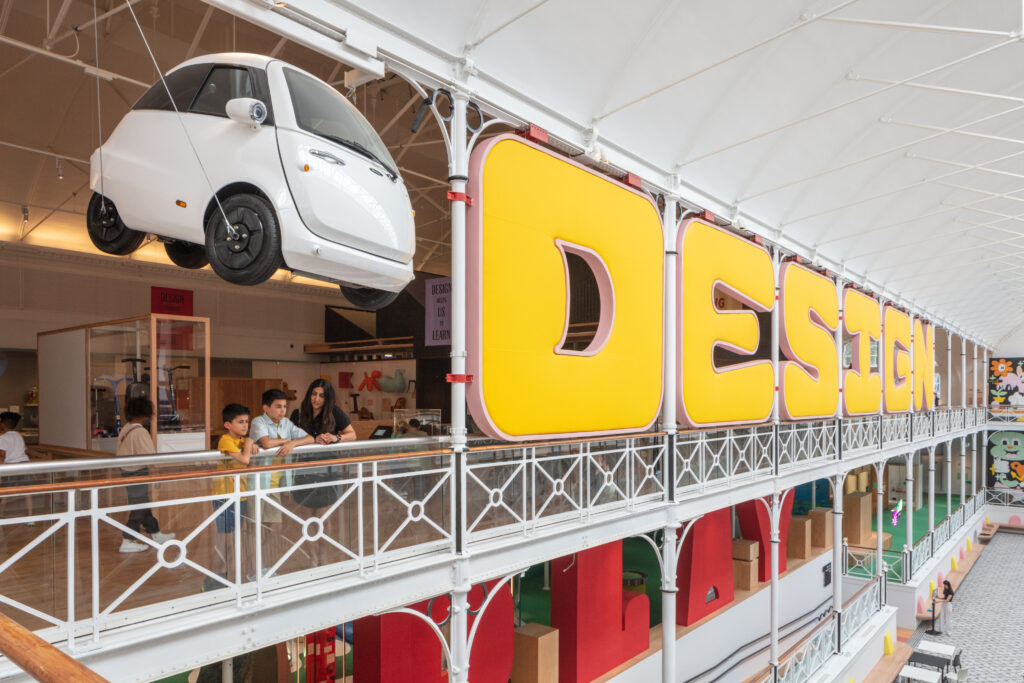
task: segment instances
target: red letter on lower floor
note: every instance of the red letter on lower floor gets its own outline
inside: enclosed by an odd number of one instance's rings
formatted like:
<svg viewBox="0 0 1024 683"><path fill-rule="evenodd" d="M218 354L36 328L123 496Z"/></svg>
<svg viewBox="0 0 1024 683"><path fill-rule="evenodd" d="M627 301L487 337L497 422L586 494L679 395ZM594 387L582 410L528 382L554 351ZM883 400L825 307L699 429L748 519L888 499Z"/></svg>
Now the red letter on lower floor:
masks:
<svg viewBox="0 0 1024 683"><path fill-rule="evenodd" d="M586 683L648 649L649 644L649 607L647 595L623 591L622 540L553 560L551 564L551 625L559 630L559 683Z"/></svg>
<svg viewBox="0 0 1024 683"><path fill-rule="evenodd" d="M729 507L706 514L695 522L682 544L677 567L677 624L682 625L692 624L734 600L734 583L731 547L731 512Z"/></svg>
<svg viewBox="0 0 1024 683"><path fill-rule="evenodd" d="M768 512L763 504L756 499L735 505L742 536L745 539L757 541L759 545L758 578L760 582L769 581L771 573L770 564L770 522ZM793 495L787 495L784 499L780 521L780 543L778 551L778 570L780 574L786 571L787 563L787 543L793 504Z"/></svg>

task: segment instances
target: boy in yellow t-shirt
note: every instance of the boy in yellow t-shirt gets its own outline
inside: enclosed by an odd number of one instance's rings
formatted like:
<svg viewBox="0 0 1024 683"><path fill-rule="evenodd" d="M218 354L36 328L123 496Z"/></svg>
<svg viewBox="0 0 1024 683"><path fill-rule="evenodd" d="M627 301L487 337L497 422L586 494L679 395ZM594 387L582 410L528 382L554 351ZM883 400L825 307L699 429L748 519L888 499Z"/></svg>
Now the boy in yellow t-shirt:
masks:
<svg viewBox="0 0 1024 683"><path fill-rule="evenodd" d="M224 454L230 456L231 460L224 460L218 463L218 470L228 471L243 468L249 464L251 456L256 452L257 448L248 436L250 417L250 412L248 408L239 404L228 404L221 413L227 433L222 435L218 443L218 449ZM222 547L223 553L218 549L223 569L222 575L227 576L227 568L233 555L233 539L235 528L235 509L232 503L217 516L216 523L217 532L223 538ZM228 496L235 491L235 476L225 476L214 479L213 490L214 495ZM248 491L247 476L239 476L238 491ZM244 520L247 515L247 501L243 499L240 504L240 515ZM226 501L222 499L213 501L214 510L219 509Z"/></svg>

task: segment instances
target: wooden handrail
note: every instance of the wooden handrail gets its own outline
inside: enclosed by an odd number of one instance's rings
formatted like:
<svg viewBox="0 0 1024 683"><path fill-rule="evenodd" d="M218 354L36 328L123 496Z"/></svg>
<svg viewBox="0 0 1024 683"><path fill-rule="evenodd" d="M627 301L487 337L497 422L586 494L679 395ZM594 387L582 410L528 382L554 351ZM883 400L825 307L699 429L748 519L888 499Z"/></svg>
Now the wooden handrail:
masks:
<svg viewBox="0 0 1024 683"><path fill-rule="evenodd" d="M221 477L269 471L279 471L328 466L339 466L384 460L398 460L441 455L452 455L450 450L436 450L398 454L383 454L358 458L349 458L291 463L238 467L240 468L191 471L166 474L160 474L66 482L54 484L39 484L7 487L3 488L3 495L52 493L64 491L113 486L188 480L217 476Z"/></svg>
<svg viewBox="0 0 1024 683"><path fill-rule="evenodd" d="M878 580L877 576L872 579L860 589L848 600L842 605L844 610L861 596L861 594L868 590L870 590L873 584Z"/></svg>
<svg viewBox="0 0 1024 683"><path fill-rule="evenodd" d="M66 683L71 680L80 683L109 683L106 679L25 628L0 612L0 652L30 676L43 683Z"/></svg>

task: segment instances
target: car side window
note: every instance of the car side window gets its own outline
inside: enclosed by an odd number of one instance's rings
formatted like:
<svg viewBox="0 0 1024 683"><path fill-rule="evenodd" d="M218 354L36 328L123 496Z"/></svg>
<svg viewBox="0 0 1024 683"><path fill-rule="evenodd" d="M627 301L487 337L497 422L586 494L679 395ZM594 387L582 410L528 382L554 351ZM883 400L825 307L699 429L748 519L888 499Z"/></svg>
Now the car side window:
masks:
<svg viewBox="0 0 1024 683"><path fill-rule="evenodd" d="M211 66L209 63L191 65L177 69L164 77L166 88L163 81L159 80L145 92L133 106L135 110L142 109L174 111L167 93L169 89L173 97L178 111L187 111L201 85L209 74Z"/></svg>
<svg viewBox="0 0 1024 683"><path fill-rule="evenodd" d="M213 68L199 92L192 106L191 111L197 113L226 116L225 107L229 100L243 97L250 98L254 96L254 90L250 74L248 69L241 67L218 66Z"/></svg>

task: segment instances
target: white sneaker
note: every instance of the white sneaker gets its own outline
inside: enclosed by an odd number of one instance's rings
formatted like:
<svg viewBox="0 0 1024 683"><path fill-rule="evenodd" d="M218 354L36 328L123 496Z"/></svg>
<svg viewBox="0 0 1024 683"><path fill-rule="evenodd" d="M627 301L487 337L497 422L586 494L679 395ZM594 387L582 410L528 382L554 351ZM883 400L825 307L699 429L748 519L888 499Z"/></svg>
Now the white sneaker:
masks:
<svg viewBox="0 0 1024 683"><path fill-rule="evenodd" d="M175 533L167 533L157 532L152 534L151 533L151 537L156 543L162 544L166 542L175 538Z"/></svg>
<svg viewBox="0 0 1024 683"><path fill-rule="evenodd" d="M130 553L143 552L147 550L149 546L140 542L125 538L122 543L119 549L119 553Z"/></svg>

